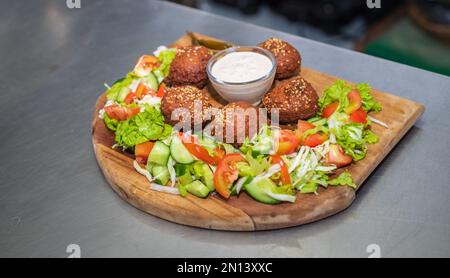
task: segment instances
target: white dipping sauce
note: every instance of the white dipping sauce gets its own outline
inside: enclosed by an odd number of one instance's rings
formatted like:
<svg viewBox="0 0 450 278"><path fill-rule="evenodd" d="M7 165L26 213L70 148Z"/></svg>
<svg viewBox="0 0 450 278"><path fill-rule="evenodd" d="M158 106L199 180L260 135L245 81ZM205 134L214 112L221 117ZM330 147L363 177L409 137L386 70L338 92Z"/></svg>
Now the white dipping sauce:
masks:
<svg viewBox="0 0 450 278"><path fill-rule="evenodd" d="M226 55L217 61L212 67L211 74L218 79L225 82L238 83L243 83L253 81L263 77L269 73L273 66L271 60L267 57L258 53L245 51L243 52L233 52Z"/></svg>

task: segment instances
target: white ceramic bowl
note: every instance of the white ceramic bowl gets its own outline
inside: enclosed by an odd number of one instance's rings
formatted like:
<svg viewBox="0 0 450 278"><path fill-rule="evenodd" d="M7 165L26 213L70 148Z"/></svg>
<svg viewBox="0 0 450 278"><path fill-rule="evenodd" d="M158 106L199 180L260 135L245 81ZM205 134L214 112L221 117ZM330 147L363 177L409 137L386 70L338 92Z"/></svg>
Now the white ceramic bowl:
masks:
<svg viewBox="0 0 450 278"><path fill-rule="evenodd" d="M208 63L207 68L207 73L210 81L213 87L221 97L230 102L245 101L254 105L258 105L264 95L271 87L273 83L276 71L276 61L274 55L268 51L259 47L247 46L238 46L226 49L213 56ZM238 83L222 81L212 74L212 68L217 61L228 54L234 52L254 52L268 57L272 63L272 67L268 73L261 78L247 82L240 82Z"/></svg>

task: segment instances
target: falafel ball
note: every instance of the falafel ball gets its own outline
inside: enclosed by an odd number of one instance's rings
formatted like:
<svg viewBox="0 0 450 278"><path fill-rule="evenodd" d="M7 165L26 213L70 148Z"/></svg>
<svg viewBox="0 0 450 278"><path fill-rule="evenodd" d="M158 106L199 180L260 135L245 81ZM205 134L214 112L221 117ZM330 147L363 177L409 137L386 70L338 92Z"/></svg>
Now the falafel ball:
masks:
<svg viewBox="0 0 450 278"><path fill-rule="evenodd" d="M315 90L310 83L301 77L297 77L283 81L264 96L262 100L263 104L268 110L269 114L272 108L279 109L279 119L280 123L290 123L295 122L301 119L306 119L312 117L318 112L319 108L318 102L319 98Z"/></svg>
<svg viewBox="0 0 450 278"><path fill-rule="evenodd" d="M259 130L262 126L268 124L267 113L261 114L262 112L256 107L244 101L239 101L237 102L232 102L228 104L221 109L220 113L216 114L214 119L211 124L211 127L215 126L211 131L211 135L215 137L217 140L232 144L237 147L241 146L245 138L252 138ZM227 129L233 128L232 132L233 138L227 138Z"/></svg>
<svg viewBox="0 0 450 278"><path fill-rule="evenodd" d="M277 64L276 75L276 79L285 79L293 76L300 73L301 67L301 56L299 52L292 45L287 42L277 38L271 38L259 44L260 47L265 49L271 52L275 56Z"/></svg>
<svg viewBox="0 0 450 278"><path fill-rule="evenodd" d="M166 92L161 101L161 111L164 116L166 122L172 125L182 122L192 127L202 125L207 121L203 115L205 110L211 107L209 96L206 91L193 86L181 86L179 87L170 87L166 89ZM185 114L189 112L189 115Z"/></svg>
<svg viewBox="0 0 450 278"><path fill-rule="evenodd" d="M211 52L206 47L200 46L187 46L177 49L176 55L171 64L168 76L166 78L164 82L170 86L176 86L191 85L201 89L207 84L207 76L206 67L209 60L212 56Z"/></svg>

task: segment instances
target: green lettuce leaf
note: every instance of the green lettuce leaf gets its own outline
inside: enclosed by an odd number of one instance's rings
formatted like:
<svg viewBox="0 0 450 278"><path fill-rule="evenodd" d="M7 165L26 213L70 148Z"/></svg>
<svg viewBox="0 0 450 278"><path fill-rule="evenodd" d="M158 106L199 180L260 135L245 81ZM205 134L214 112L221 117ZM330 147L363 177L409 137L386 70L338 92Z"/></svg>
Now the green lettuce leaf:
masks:
<svg viewBox="0 0 450 278"><path fill-rule="evenodd" d="M344 111L349 105L349 101L347 97L348 93L352 91L353 87L348 84L343 80L338 80L332 85L325 90L322 96L319 100L319 104L322 109L328 105L334 102L339 101L339 106L337 110L339 112ZM357 84L355 88L361 95L363 109L367 112L377 112L381 111L381 104L375 101L372 92L372 88L367 84Z"/></svg>
<svg viewBox="0 0 450 278"><path fill-rule="evenodd" d="M354 188L355 190L357 186L356 185L353 180L352 175L348 172L346 171L342 173L337 177L331 180L329 180L328 184L332 186L348 186Z"/></svg>
<svg viewBox="0 0 450 278"><path fill-rule="evenodd" d="M242 162L236 163L236 168L238 169L241 176L250 176L254 177L266 171L270 166L270 164L267 158L263 156L262 155L255 158L252 155L251 151L249 151L246 155L245 157L247 161L248 162Z"/></svg>
<svg viewBox="0 0 450 278"><path fill-rule="evenodd" d="M367 112L377 112L381 111L382 108L380 103L375 101L374 98L371 93L372 89L369 84L358 84L356 87L360 94L362 99L362 105L363 109Z"/></svg>
<svg viewBox="0 0 450 278"><path fill-rule="evenodd" d="M116 131L119 121L115 119L110 118L107 113L104 113L104 121L107 127L112 131Z"/></svg>
<svg viewBox="0 0 450 278"><path fill-rule="evenodd" d="M172 127L164 122L164 118L160 111L156 107L152 106L146 105L144 111L125 121L119 122L117 126L115 140L118 146L121 146L125 148L131 148L138 144L146 142L150 140L157 140L165 138L171 135L172 131Z"/></svg>
<svg viewBox="0 0 450 278"><path fill-rule="evenodd" d="M164 50L160 52L157 56L161 63L161 65L157 68L159 69L154 70L154 74L159 78L163 79L165 77L169 74L170 66L172 62L176 55L176 50L172 48L169 48L171 49Z"/></svg>
<svg viewBox="0 0 450 278"><path fill-rule="evenodd" d="M363 159L365 157L367 149L367 145L363 137L364 129L364 125L359 123L351 123L340 126L339 128L332 128L333 133L336 137L337 142L343 149L347 154L351 156L356 161Z"/></svg>
<svg viewBox="0 0 450 278"><path fill-rule="evenodd" d="M378 142L379 141L379 137L372 131L369 129L365 129L363 133L363 138L366 143L370 144L374 144Z"/></svg>
<svg viewBox="0 0 450 278"><path fill-rule="evenodd" d="M349 105L349 101L347 97L347 94L352 91L352 87L347 84L344 80L337 80L334 84L324 90L324 92L322 96L319 100L319 104L322 109L328 105L334 102L339 101L339 106L337 111L342 111Z"/></svg>
<svg viewBox="0 0 450 278"><path fill-rule="evenodd" d="M316 193L319 186L327 187L329 178L327 174L323 172L319 171L310 171L304 175L301 179L300 183L297 187L300 192L305 194L310 193Z"/></svg>

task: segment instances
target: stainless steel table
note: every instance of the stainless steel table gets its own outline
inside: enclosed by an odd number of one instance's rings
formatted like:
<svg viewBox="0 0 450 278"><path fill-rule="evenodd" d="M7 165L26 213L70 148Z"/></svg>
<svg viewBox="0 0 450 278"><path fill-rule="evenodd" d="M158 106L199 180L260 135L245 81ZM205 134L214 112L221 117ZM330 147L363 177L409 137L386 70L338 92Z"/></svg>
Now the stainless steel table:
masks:
<svg viewBox="0 0 450 278"><path fill-rule="evenodd" d="M151 1L81 0L81 9L69 9L64 1L11 1L1 1L0 14L0 197L0 257L68 257L67 248L69 244L79 244L82 257L224 256L229 257L253 256L288 257L368 257L378 247L382 257L408 256L450 256L450 165L449 134L450 78L275 31L231 20L172 4ZM305 66L357 82L370 82L374 87L426 104L425 114L373 174L358 193L356 202L346 211L325 220L304 226L276 231L245 233L211 231L177 225L140 212L121 200L109 187L96 164L90 141L90 124L95 100L102 91L104 82L110 83L130 70L137 57L154 49L161 44L168 44L183 34L186 28L241 44L255 44L271 36L278 36L291 42L302 52Z"/></svg>

